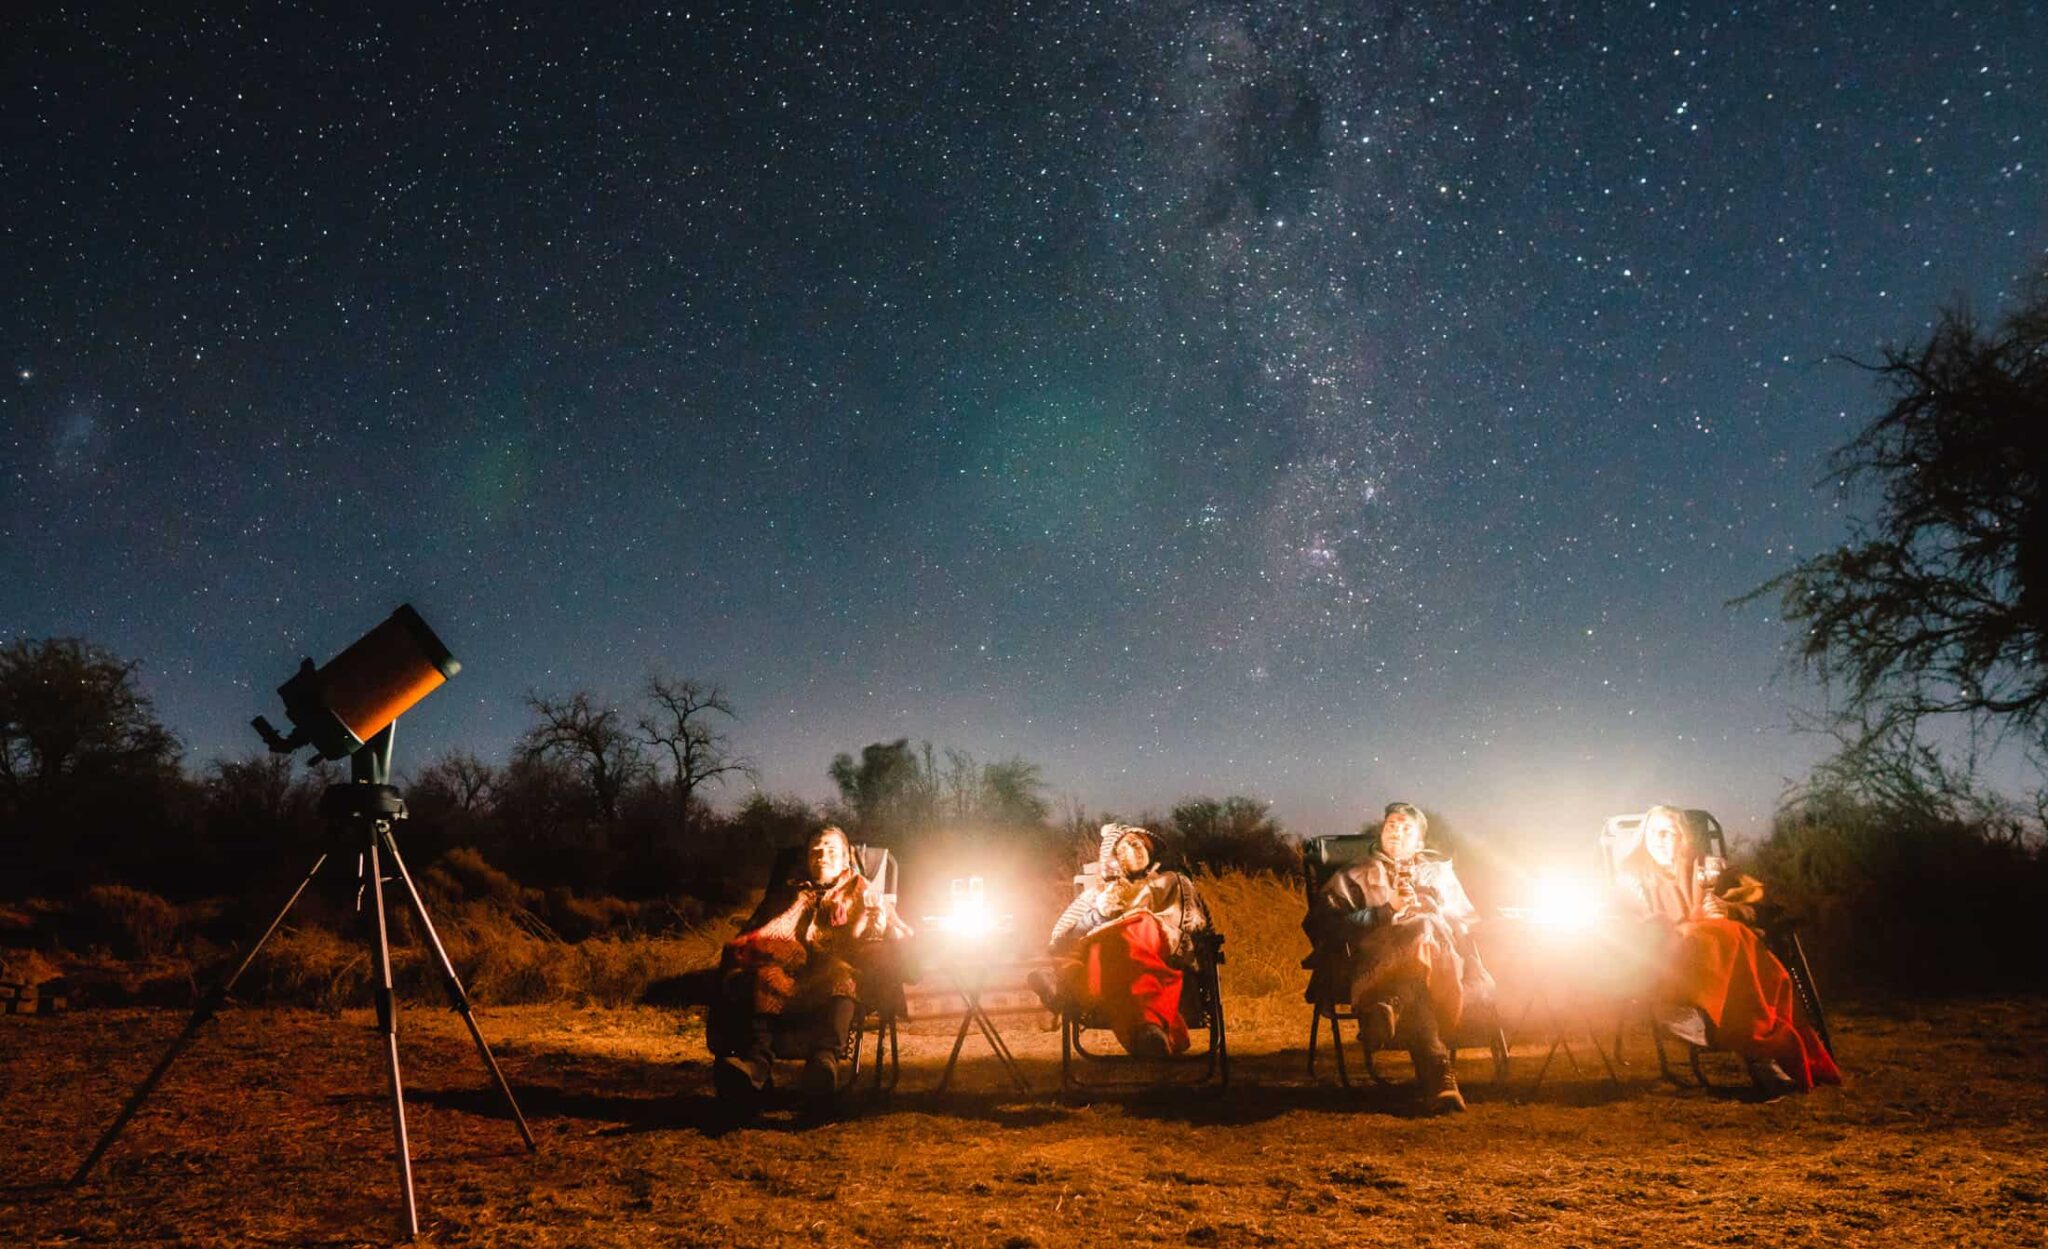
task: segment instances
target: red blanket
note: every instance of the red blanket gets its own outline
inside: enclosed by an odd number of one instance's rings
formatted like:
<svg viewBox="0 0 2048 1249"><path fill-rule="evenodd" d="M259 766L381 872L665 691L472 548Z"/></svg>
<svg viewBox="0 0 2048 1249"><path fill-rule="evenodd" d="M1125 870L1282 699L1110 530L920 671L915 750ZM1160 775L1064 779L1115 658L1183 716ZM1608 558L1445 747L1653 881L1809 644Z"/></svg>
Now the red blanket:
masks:
<svg viewBox="0 0 2048 1249"><path fill-rule="evenodd" d="M1180 1009L1183 974L1167 962L1169 947L1166 930L1158 917L1148 912L1132 912L1127 920L1107 926L1087 937L1078 951L1079 962L1071 965L1079 982L1068 987L1079 999L1100 1008L1121 1044L1129 1051L1133 1037L1149 1023L1165 1031L1171 1054L1182 1054L1190 1047L1190 1036Z"/></svg>
<svg viewBox="0 0 2048 1249"><path fill-rule="evenodd" d="M1750 1058L1774 1061L1804 1090L1818 1083L1841 1084L1841 1073L1816 1032L1797 1016L1797 998L1791 976L1750 927L1729 919L1703 919L1682 924L1674 990L1679 999L1701 1008L1713 1025L1714 1044Z"/></svg>

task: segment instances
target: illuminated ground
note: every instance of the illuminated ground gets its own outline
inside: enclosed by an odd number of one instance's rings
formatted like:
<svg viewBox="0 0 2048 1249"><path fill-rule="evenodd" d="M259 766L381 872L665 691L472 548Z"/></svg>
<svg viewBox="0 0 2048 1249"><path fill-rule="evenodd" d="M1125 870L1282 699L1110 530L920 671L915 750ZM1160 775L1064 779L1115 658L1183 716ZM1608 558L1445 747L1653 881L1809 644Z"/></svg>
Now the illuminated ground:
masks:
<svg viewBox="0 0 2048 1249"><path fill-rule="evenodd" d="M425 1239L443 1245L856 1244L1000 1245L1357 1244L1403 1238L1419 1244L2041 1244L2048 1212L2048 1004L2036 1000L1843 1013L1837 1028L1851 1088L1766 1104L1663 1089L1644 1071L1646 1043L1634 1041L1635 1077L1620 1091L1589 1074L1549 1081L1527 1102L1467 1072L1472 1111L1452 1121L1407 1118L1400 1097L1311 1085L1303 1078L1297 1021L1271 1008L1238 1030L1235 1086L1221 1098L1180 1092L1108 1096L1083 1106L1000 1095L987 1052L971 1048L963 1092L943 1100L928 1094L947 1037L914 1037L903 1088L889 1104L816 1126L779 1113L750 1128L728 1131L711 1109L699 1034L662 1012L498 1008L486 1017L544 1149L529 1159L486 1097L459 1022L443 1011L413 1010L404 1034ZM183 1018L167 1011L110 1011L0 1020L0 1242L37 1243L357 1244L389 1241L396 1185L368 1014L244 1010L224 1014L117 1146L94 1183L75 1195L55 1187ZM1057 1038L1020 1016L1005 1025L1041 1088L1053 1086ZM1518 1050L1516 1080L1526 1086L1540 1051Z"/></svg>

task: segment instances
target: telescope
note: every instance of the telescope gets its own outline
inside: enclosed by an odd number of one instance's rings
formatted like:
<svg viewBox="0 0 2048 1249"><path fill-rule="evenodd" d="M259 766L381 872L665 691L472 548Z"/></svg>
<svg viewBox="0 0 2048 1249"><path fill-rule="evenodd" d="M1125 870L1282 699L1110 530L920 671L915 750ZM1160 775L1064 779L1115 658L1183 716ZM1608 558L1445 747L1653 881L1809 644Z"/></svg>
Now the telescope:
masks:
<svg viewBox="0 0 2048 1249"><path fill-rule="evenodd" d="M403 606L321 668L310 657L303 659L298 672L277 689L294 730L288 735L279 734L264 716L256 716L251 723L272 753L288 753L310 744L324 760L338 760L353 756L404 713L461 671L459 663L410 603Z"/></svg>
<svg viewBox="0 0 2048 1249"><path fill-rule="evenodd" d="M323 667L306 657L295 675L278 688L293 732L281 735L262 715L251 723L271 751L285 754L311 745L322 759L350 759L350 780L329 786L320 805L334 833L333 852L356 851L358 870L357 910L367 896L372 905L364 920L372 954L374 1003L389 1094L400 1189L402 1224L409 1238L418 1238L418 1220L397 1037L397 1008L392 975L385 885L400 882L433 957L452 1009L462 1017L516 1131L530 1152L537 1145L472 1011L470 1001L399 850L394 827L407 816L405 803L389 779L397 719L461 670L458 661L411 605L403 605ZM215 1014L331 856L323 851L233 973L200 1001L184 1029L131 1096L68 1182L75 1187L83 1182L205 1023Z"/></svg>

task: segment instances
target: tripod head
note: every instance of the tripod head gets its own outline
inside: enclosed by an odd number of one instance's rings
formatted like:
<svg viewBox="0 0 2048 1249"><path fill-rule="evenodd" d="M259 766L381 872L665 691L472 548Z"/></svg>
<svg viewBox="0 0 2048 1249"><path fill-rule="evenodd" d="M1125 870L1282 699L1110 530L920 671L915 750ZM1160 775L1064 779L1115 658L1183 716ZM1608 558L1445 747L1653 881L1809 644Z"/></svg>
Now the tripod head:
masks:
<svg viewBox="0 0 2048 1249"><path fill-rule="evenodd" d="M355 781L332 784L324 793L320 804L322 814L338 826L351 826L362 821L379 821L390 823L407 818L407 808L397 788L388 784Z"/></svg>

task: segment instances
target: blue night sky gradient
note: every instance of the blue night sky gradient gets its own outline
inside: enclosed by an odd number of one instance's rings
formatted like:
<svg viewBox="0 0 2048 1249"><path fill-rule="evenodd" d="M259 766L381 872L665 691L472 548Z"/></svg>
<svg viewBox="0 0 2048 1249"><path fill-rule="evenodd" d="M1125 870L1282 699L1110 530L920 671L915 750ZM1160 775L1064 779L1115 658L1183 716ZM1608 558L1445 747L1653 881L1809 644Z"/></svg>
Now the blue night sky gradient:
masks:
<svg viewBox="0 0 2048 1249"><path fill-rule="evenodd" d="M1915 339L1958 296L1990 314L2015 297L2048 248L2048 15L2040 5L1576 6L1510 19L1517 5L1115 5L539 8L370 6L363 14L58 6L0 20L0 632L83 636L132 657L193 763L254 746L246 726L305 652L324 659L408 599L444 634L467 670L405 723L402 765L462 746L499 761L525 722L523 690L629 695L651 664L726 684L768 789L824 797L831 754L899 736L1042 762L1056 792L1132 814L1195 792L1259 794L1301 832L1339 831L1398 795L1479 831L1590 836L1601 815L1662 800L1709 806L1749 833L1822 747L1787 728L1808 687L1780 676L1784 626L1726 601L1843 535L1855 502L1818 483L1826 456L1880 406L1867 375L1833 358Z"/></svg>

